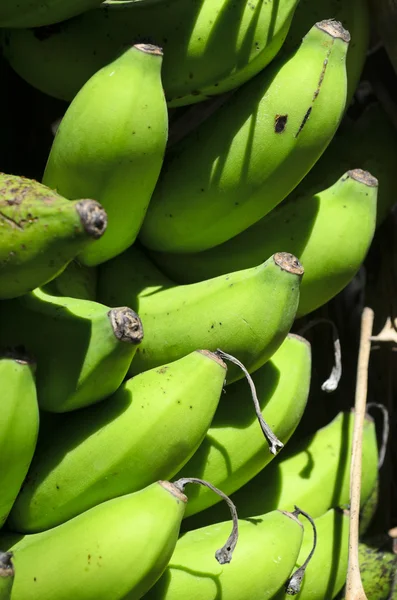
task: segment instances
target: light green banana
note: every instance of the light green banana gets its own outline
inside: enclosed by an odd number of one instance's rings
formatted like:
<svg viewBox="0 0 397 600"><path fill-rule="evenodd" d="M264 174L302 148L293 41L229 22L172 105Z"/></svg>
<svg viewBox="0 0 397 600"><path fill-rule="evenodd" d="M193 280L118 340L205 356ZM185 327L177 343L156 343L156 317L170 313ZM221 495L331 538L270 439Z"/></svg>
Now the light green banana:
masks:
<svg viewBox="0 0 397 600"><path fill-rule="evenodd" d="M4 51L13 68L32 85L57 98L70 101L90 77L106 64L112 61L122 48L136 42L149 42L164 48L163 82L166 97L170 106L190 104L239 86L263 69L277 54L287 34L298 0L281 0L274 2L235 0L164 0L160 2L117 1L104 2L101 7L57 27L34 30L10 30L5 32Z"/></svg>
<svg viewBox="0 0 397 600"><path fill-rule="evenodd" d="M0 600L11 600L11 593L15 574L12 561L12 553L0 552Z"/></svg>
<svg viewBox="0 0 397 600"><path fill-rule="evenodd" d="M155 583L167 566L178 538L179 529L187 499L172 483L159 481L138 492L104 502L63 524L46 532L22 536L0 535L0 543L8 545L14 554L15 577L11 600L69 600L74 597L83 600L111 599L116 600L138 600Z"/></svg>
<svg viewBox="0 0 397 600"><path fill-rule="evenodd" d="M87 267L73 259L68 265L60 275L59 275L45 286L44 289L53 295L66 296L79 299L96 301L96 294L97 272L96 267Z"/></svg>
<svg viewBox="0 0 397 600"><path fill-rule="evenodd" d="M354 413L339 413L327 426L320 429L313 435L301 440L295 445L292 441L273 462L231 496L238 509L240 518L246 518L277 509L284 510L292 510L295 504L315 518L322 515L331 508L349 504L350 464L351 449L354 419ZM361 491L361 506L365 503L372 491L378 475L378 456L375 426L371 418L366 417L363 433L363 471ZM195 528L224 520L225 512L219 504L186 521L186 528Z"/></svg>
<svg viewBox="0 0 397 600"><path fill-rule="evenodd" d="M298 600L332 600L339 592L345 584L348 561L349 517L349 512L333 508L314 520L317 534L317 546L305 572L300 590L294 597ZM301 567L309 554L313 544L313 533L310 534L311 526L305 519L304 528L304 536L298 559L295 568ZM271 600L289 600L292 598L284 590L280 590Z"/></svg>
<svg viewBox="0 0 397 600"><path fill-rule="evenodd" d="M226 365L215 354L204 351L196 351L177 361L144 373L125 382L111 398L100 404L66 416L36 452L25 484L14 505L9 518L9 526L16 531L28 533L49 529L106 500L141 489L160 478L170 478L187 462L202 441L210 425L221 395L226 373Z"/></svg>
<svg viewBox="0 0 397 600"><path fill-rule="evenodd" d="M161 79L162 51L157 46L139 44L129 48L120 56L97 72L83 87L70 105L59 126L52 146L43 177L43 182L68 198L93 197L102 203L108 215L109 224L106 233L96 245L86 249L79 255L79 261L91 267L105 261L122 252L134 242L142 222L162 165L168 133L168 117Z"/></svg>
<svg viewBox="0 0 397 600"><path fill-rule="evenodd" d="M219 348L239 359L251 373L262 366L278 348L291 328L299 301L299 289L303 271L299 262L290 254L279 252L257 267L233 273L189 286L163 285L166 279L137 248L132 247L126 252L100 267L97 291L100 302L114 306L123 298L126 305L137 309L141 318L145 332L145 338L132 363L129 373L133 375L177 359L198 348L206 348L213 351ZM228 369L227 383L243 377L242 371L232 364Z"/></svg>
<svg viewBox="0 0 397 600"><path fill-rule="evenodd" d="M0 7L0 28L10 27L13 28L37 27L54 24L84 12L99 5L102 0L48 0L44 2L41 0L20 0L16 2L13 0L2 0Z"/></svg>
<svg viewBox="0 0 397 600"><path fill-rule="evenodd" d="M35 367L33 362L17 352L0 355L0 377L2 399L0 417L0 529L4 523L18 494L27 472L35 450L38 435L39 419L34 371Z"/></svg>
<svg viewBox="0 0 397 600"><path fill-rule="evenodd" d="M241 232L267 214L289 194L323 153L336 131L344 111L346 99L346 74L345 61L350 39L349 33L336 21L324 21L314 25L304 38L298 50L290 56L278 60L233 94L221 108L172 148L160 176L139 236L143 244L150 249L180 253L204 250L222 243Z"/></svg>
<svg viewBox="0 0 397 600"><path fill-rule="evenodd" d="M2 301L0 305L0 347L24 346L37 361L37 371L36 376L38 400L41 409L56 412L70 411L100 401L116 391L125 376L143 335L142 324L137 314L128 307L110 308L96 302L52 295L39 288L17 299Z"/></svg>
<svg viewBox="0 0 397 600"><path fill-rule="evenodd" d="M227 387L225 396L221 401L212 423L202 444L186 465L182 468L176 477L182 477L187 473L194 472L199 477L209 481L228 494L233 493L253 477L274 458L269 449L254 412L247 382L244 380ZM276 436L285 444L298 426L305 408L310 386L311 364L311 354L310 345L303 338L290 334L269 361L252 376L255 385L262 414ZM192 515L216 503L219 499L206 488L202 487L193 489L189 496L189 503L185 516Z"/></svg>
<svg viewBox="0 0 397 600"><path fill-rule="evenodd" d="M82 200L71 202L47 187L35 181L17 176L0 173L0 298L10 298L22 295L35 288L46 283L58 275L75 256L94 242L98 243L107 226L107 215L101 206L94 200Z"/></svg>
<svg viewBox="0 0 397 600"><path fill-rule="evenodd" d="M184 534L178 541L167 568L158 582L144 597L148 600L212 600L219 598L230 600L269 600L286 580L292 571L298 556L302 541L303 526L294 514L279 511L275 511L248 521L239 520L239 540L230 565L218 565L213 557L215 550L230 529L231 523L228 521Z"/></svg>
<svg viewBox="0 0 397 600"><path fill-rule="evenodd" d="M373 237L375 229L378 182L372 175L360 169L355 169L344 174L330 187L312 196L303 195L292 198L278 206L265 217L242 233L228 241L204 252L183 255L152 253L151 256L160 267L177 282L184 283L203 280L233 271L249 268L261 263L263 256L269 256L281 248L296 255L304 266L305 274L302 283L297 316L302 316L325 304L351 281L363 262Z"/></svg>

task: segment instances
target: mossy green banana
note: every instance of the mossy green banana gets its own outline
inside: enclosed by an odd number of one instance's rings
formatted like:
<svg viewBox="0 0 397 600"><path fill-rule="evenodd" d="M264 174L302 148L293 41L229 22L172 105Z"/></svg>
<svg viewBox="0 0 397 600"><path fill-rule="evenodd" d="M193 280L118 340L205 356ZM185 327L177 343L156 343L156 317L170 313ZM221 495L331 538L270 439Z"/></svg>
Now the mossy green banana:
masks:
<svg viewBox="0 0 397 600"><path fill-rule="evenodd" d="M305 571L300 591L293 597L299 600L333 600L345 584L348 560L349 521L349 512L338 509L331 509L323 515L314 520L317 534L317 544L313 555ZM305 519L303 540L296 566L297 569L304 563L313 545L313 533L311 533L311 524ZM290 600L291 596L287 594L284 590L280 590L271 600Z"/></svg>
<svg viewBox="0 0 397 600"><path fill-rule="evenodd" d="M37 450L25 484L14 505L9 518L9 526L16 531L30 533L51 528L106 500L141 489L160 478L169 479L187 462L202 441L210 425L221 395L226 373L226 365L215 354L204 351L196 351L181 359L127 380L110 399L100 404L68 415L59 423L54 432Z"/></svg>
<svg viewBox="0 0 397 600"><path fill-rule="evenodd" d="M30 360L17 352L10 353L0 355L0 376L2 400L0 414L0 529L4 523L19 492L34 454L37 440L39 425L39 416L35 380L35 364Z"/></svg>
<svg viewBox="0 0 397 600"><path fill-rule="evenodd" d="M157 583L144 597L148 600L183 600L187 597L191 600L213 600L217 598L224 598L228 600L269 600L284 583L292 571L298 556L302 541L303 526L297 518L291 513L276 511L246 521L239 520L239 540L230 564L222 566L217 564L213 557L214 552L231 527L230 521L206 527L184 534L178 541L167 568Z"/></svg>
<svg viewBox="0 0 397 600"><path fill-rule="evenodd" d="M163 81L165 93L170 106L194 103L238 86L251 78L268 64L278 52L288 31L298 0L283 0L276 2L264 2L253 0L248 4L245 0L164 0L160 2L117 1L107 1L100 7L54 28L34 30L10 30L6 32L4 50L13 68L32 85L49 94L69 102L92 75L115 57L122 48L136 42L148 42L164 47Z"/></svg>
<svg viewBox="0 0 397 600"><path fill-rule="evenodd" d="M50 294L94 301L96 300L97 269L94 267L87 267L83 265L76 260L72 260L61 273L44 287Z"/></svg>
<svg viewBox="0 0 397 600"><path fill-rule="evenodd" d="M340 413L326 426L320 429L314 434L295 443L292 441L273 462L231 496L238 509L240 518L248 518L254 515L278 509L283 510L292 510L295 504L315 518L320 516L333 507L349 505L350 463L354 417L353 413ZM378 475L378 452L374 422L368 417L365 421L363 432L363 462L365 466L362 477L361 496L362 507L371 494ZM200 527L205 523L215 523L225 519L225 512L221 505L216 505L186 521L186 528Z"/></svg>
<svg viewBox="0 0 397 600"><path fill-rule="evenodd" d="M10 600L11 596L12 588L15 574L12 559L12 553L0 552L0 600Z"/></svg>
<svg viewBox="0 0 397 600"><path fill-rule="evenodd" d="M167 566L178 538L179 529L187 499L172 483L159 481L138 492L104 502L63 524L48 531L36 534L21 536L0 536L0 544L7 544L14 554L15 576L11 600L69 600L74 597L84 600L110 599L115 600L138 600L155 583ZM65 565L72 565L72 573L65 569Z"/></svg>
<svg viewBox="0 0 397 600"><path fill-rule="evenodd" d="M115 392L124 379L138 346L143 336L142 324L137 314L128 307L110 308L96 302L52 295L38 288L28 294L12 300L5 300L0 303L0 347L24 346L37 362L37 371L36 376L38 400L41 409L56 412L66 412L100 401Z"/></svg>
<svg viewBox="0 0 397 600"><path fill-rule="evenodd" d="M285 58L278 60L234 93L221 108L172 148L166 160L139 235L141 242L149 249L179 253L205 250L222 243L236 235L263 217L285 198L307 173L322 154L336 132L344 111L346 99L346 73L345 62L350 36L340 23L329 20L315 24L306 35L297 51Z"/></svg>
<svg viewBox="0 0 397 600"><path fill-rule="evenodd" d="M182 477L187 473L194 472L199 477L211 482L227 494L233 493L253 477L274 458L269 449L254 412L248 384L245 380L228 386L205 438L198 449L176 477ZM307 341L297 336L290 334L268 362L252 375L263 416L277 437L285 444L298 426L305 408L310 386L311 366L311 350ZM189 496L189 504L185 516L190 516L216 503L219 499L206 488L200 487L192 490Z"/></svg>
<svg viewBox="0 0 397 600"><path fill-rule="evenodd" d="M134 308L139 312L145 332L145 337L133 360L129 373L133 375L177 359L198 348L206 348L212 351L220 349L238 358L251 373L262 366L278 348L291 328L299 301L299 290L303 269L299 262L290 254L279 252L257 267L233 273L188 286L177 286L165 278L137 248L132 247L126 252L101 266L99 273L97 294L100 301L113 306L123 298L126 305ZM232 364L228 369L227 383L243 377L242 371Z"/></svg>
<svg viewBox="0 0 397 600"><path fill-rule="evenodd" d="M44 2L41 0L19 0L17 3L12 0L2 0L0 7L0 28L10 27L13 28L37 27L54 24L82 13L99 5L102 0L48 0Z"/></svg>
<svg viewBox="0 0 397 600"><path fill-rule="evenodd" d="M161 79L162 53L160 47L144 44L139 44L129 48L118 57L93 75L76 96L66 112L57 131L48 159L43 178L45 184L56 189L70 199L81 197L93 197L102 203L108 215L108 227L103 237L94 247L88 248L79 255L79 261L88 266L92 266L110 259L128 248L134 241L142 222L162 165L168 133L168 117Z"/></svg>
<svg viewBox="0 0 397 600"><path fill-rule="evenodd" d="M375 233L378 181L372 175L360 169L355 169L344 174L330 187L314 195L296 196L278 206L265 217L242 233L221 245L203 252L183 255L152 253L152 258L170 276L179 283L195 282L260 264L263 256L269 256L281 248L296 255L305 268L305 275L302 282L297 316L302 316L325 304L350 282L362 264Z"/></svg>
<svg viewBox="0 0 397 600"><path fill-rule="evenodd" d="M98 243L107 226L107 215L98 202L91 200L78 200L71 202L47 187L35 181L22 177L0 173L0 298L10 298L22 295L56 277L75 256L94 242Z"/></svg>

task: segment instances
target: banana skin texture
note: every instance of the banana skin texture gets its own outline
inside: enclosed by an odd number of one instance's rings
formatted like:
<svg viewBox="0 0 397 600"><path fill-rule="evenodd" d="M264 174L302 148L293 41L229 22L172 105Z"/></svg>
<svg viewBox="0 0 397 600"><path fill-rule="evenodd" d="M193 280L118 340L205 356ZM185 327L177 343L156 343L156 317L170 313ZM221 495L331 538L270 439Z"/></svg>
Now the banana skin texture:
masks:
<svg viewBox="0 0 397 600"><path fill-rule="evenodd" d="M392 592L393 579L397 571L397 558L396 554L385 548L379 548L375 540L366 539L359 543L359 555L360 573L365 593L370 600L395 600L397 593L395 589Z"/></svg>
<svg viewBox="0 0 397 600"><path fill-rule="evenodd" d="M19 353L15 352L0 356L0 376L2 395L2 399L0 415L0 468L1 478L0 501L0 529L4 523L19 492L34 454L37 440L39 425L39 414L36 391L35 378L35 366L33 362Z"/></svg>
<svg viewBox="0 0 397 600"><path fill-rule="evenodd" d="M28 294L16 299L1 301L0 306L0 347L8 347L23 346L37 361L36 384L40 408L52 412L65 412L95 403L114 393L122 382L143 336L142 324L137 314L129 308L125 307L110 308L96 302L52 295L38 288Z"/></svg>
<svg viewBox="0 0 397 600"><path fill-rule="evenodd" d="M198 477L207 480L227 494L233 493L253 477L274 458L269 449L256 417L252 403L248 383L244 380L227 387L205 439L189 461L176 476L178 478L192 472ZM254 373L253 378L263 417L278 438L285 444L290 438L297 426L304 412L309 391L311 371L311 349L307 341L300 337L290 334L269 361L260 369ZM216 503L219 499L204 487L198 487L191 491L185 517L192 515Z"/></svg>
<svg viewBox="0 0 397 600"><path fill-rule="evenodd" d="M345 584L348 561L349 519L349 512L338 509L332 509L314 520L317 533L317 546L306 570L300 592L293 597L299 600L333 600ZM305 519L303 540L296 566L298 569L308 556L313 544L312 525ZM289 600L292 598L284 590L280 590L271 600ZM373 600L372 596L368 597Z"/></svg>
<svg viewBox="0 0 397 600"><path fill-rule="evenodd" d="M269 256L281 248L294 254L304 266L305 274L302 283L297 318L307 314L324 304L338 293L351 281L363 262L375 232L378 182L371 174L360 169L354 169L344 174L330 187L314 195L304 195L289 199L248 229L225 243L201 253L183 255L152 253L151 257L171 278L180 283L192 283L229 272L252 267L260 263L263 256Z"/></svg>
<svg viewBox="0 0 397 600"><path fill-rule="evenodd" d="M94 197L103 205L108 215L108 227L103 237L93 246L83 251L79 256L79 261L89 267L108 260L127 249L135 240L161 169L168 133L168 117L161 79L162 52L160 48L151 45L139 44L129 48L120 56L97 72L83 87L70 105L59 126L52 146L43 177L43 182L68 198Z"/></svg>
<svg viewBox="0 0 397 600"><path fill-rule="evenodd" d="M44 2L41 0L18 0L18 2L11 0L3 0L0 6L0 28L11 27L21 28L28 27L36 27L54 24L84 12L99 5L102 0L48 0Z"/></svg>
<svg viewBox="0 0 397 600"><path fill-rule="evenodd" d="M5 32L4 49L13 68L33 86L48 94L69 102L93 74L111 61L125 47L133 43L142 42L156 44L164 49L163 81L165 93L169 107L195 103L243 84L267 65L277 54L287 34L298 0L282 0L275 2L236 0L164 0L160 2L104 2L102 6L55 28L32 30L9 30Z"/></svg>
<svg viewBox="0 0 397 600"><path fill-rule="evenodd" d="M322 515L331 508L349 504L350 460L354 418L353 413L342 412L338 414L329 424L296 444L292 441L272 463L230 497L237 507L240 519L278 509L283 510L293 510L295 504L315 518ZM371 494L378 475L378 452L374 422L367 417L363 432L363 463L365 467L362 475L361 498L362 507ZM221 505L217 505L186 521L187 528L194 528L224 520L226 514Z"/></svg>
<svg viewBox="0 0 397 600"><path fill-rule="evenodd" d="M140 240L148 249L178 253L200 251L222 243L236 235L263 217L282 201L307 173L325 150L336 131L344 111L346 99L346 74L345 61L350 39L349 33L339 24L332 21L324 21L314 25L304 38L298 50L286 58L278 60L234 93L219 112L215 113L172 148L166 160L139 235Z"/></svg>
<svg viewBox="0 0 397 600"><path fill-rule="evenodd" d="M239 537L232 561L226 565L218 565L214 557L214 552L231 529L231 522L227 521L184 534L178 541L173 555L166 570L158 582L144 597L148 600L184 600L188 596L189 600L214 600L218 598L224 598L228 600L269 600L286 580L293 568L301 547L303 528L299 520L290 513L275 511L248 521L239 520Z"/></svg>
<svg viewBox="0 0 397 600"><path fill-rule="evenodd" d="M168 482L159 481L138 492L107 501L65 523L46 532L22 536L7 534L0 537L0 544L14 553L15 577L11 600L69 600L74 597L84 600L110 599L115 600L138 600L155 583L167 566L177 541L180 525L187 499L177 488ZM73 573L65 569L65 565L73 565Z"/></svg>
<svg viewBox="0 0 397 600"><path fill-rule="evenodd" d="M136 247L132 247L125 253L101 266L98 282L98 300L113 307L123 298L126 306L134 307L141 317L145 333L145 337L131 364L129 374L133 375L177 359L200 347L215 351L219 348L239 359L251 373L264 364L278 348L291 328L299 302L299 290L303 269L299 262L290 254L279 252L259 266L187 286L177 286L165 278ZM228 384L245 376L242 371L234 365L229 366L227 380Z"/></svg>
<svg viewBox="0 0 397 600"><path fill-rule="evenodd" d="M100 239L107 227L107 215L98 202L91 200L78 200L71 202L47 187L33 180L22 177L0 173L0 299L20 296L56 277L79 252Z"/></svg>
<svg viewBox="0 0 397 600"><path fill-rule="evenodd" d="M186 463L202 441L210 425L222 392L227 366L215 355L206 351L195 351L178 361L144 373L125 382L111 398L101 404L69 415L60 422L51 436L37 450L26 481L9 517L9 528L20 532L31 533L49 529L106 500L141 489L160 478L170 478Z"/></svg>
<svg viewBox="0 0 397 600"><path fill-rule="evenodd" d="M0 552L0 600L10 600L13 583L15 575L12 560L12 553Z"/></svg>

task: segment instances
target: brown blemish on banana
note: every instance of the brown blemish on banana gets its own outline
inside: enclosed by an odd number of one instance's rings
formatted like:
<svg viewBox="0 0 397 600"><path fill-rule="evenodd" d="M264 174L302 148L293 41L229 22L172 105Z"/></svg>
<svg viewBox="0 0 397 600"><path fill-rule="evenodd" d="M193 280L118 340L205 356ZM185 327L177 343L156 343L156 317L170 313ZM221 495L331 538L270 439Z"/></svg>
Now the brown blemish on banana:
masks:
<svg viewBox="0 0 397 600"><path fill-rule="evenodd" d="M137 313L128 307L119 307L111 309L108 314L113 331L117 339L124 342L135 344L141 343L143 336L143 328L142 323Z"/></svg>
<svg viewBox="0 0 397 600"><path fill-rule="evenodd" d="M352 179L369 187L378 187L378 182L377 178L373 176L367 171L360 169L354 169L348 171L347 175Z"/></svg>
<svg viewBox="0 0 397 600"><path fill-rule="evenodd" d="M225 362L217 354L207 350L200 350L202 349L196 351L198 352L220 364L224 369L227 369L227 366Z"/></svg>
<svg viewBox="0 0 397 600"><path fill-rule="evenodd" d="M0 552L0 577L10 577L14 576L14 570L12 562L13 553L11 552Z"/></svg>
<svg viewBox="0 0 397 600"><path fill-rule="evenodd" d="M158 46L151 44L146 43L143 43L139 44L135 44L134 46L136 49L145 53L157 56L163 56L163 51L161 50L163 49Z"/></svg>
<svg viewBox="0 0 397 600"><path fill-rule="evenodd" d="M281 115L277 114L275 117L275 122L274 129L275 133L279 134L283 132L285 130L288 119L288 115Z"/></svg>
<svg viewBox="0 0 397 600"><path fill-rule="evenodd" d="M188 499L186 495L181 492L174 484L168 481L161 480L157 482L166 490L173 495L179 500L185 503L187 503Z"/></svg>
<svg viewBox="0 0 397 600"><path fill-rule="evenodd" d="M292 274L303 276L304 272L304 268L299 261L295 256L289 253L285 252L278 252L273 255L273 259L276 265L280 267L281 269L286 271Z"/></svg>

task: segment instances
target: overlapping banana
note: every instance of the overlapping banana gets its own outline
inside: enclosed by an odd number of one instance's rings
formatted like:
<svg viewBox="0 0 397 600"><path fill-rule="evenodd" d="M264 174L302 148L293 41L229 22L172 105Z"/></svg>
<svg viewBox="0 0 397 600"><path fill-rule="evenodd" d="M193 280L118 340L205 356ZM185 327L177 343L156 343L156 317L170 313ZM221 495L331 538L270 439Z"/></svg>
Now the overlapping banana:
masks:
<svg viewBox="0 0 397 600"><path fill-rule="evenodd" d="M198 348L206 348L212 351L220 349L238 358L251 373L264 364L283 342L293 323L299 300L299 288L304 269L292 254L280 252L275 254L259 266L187 286L177 286L165 278L136 247L131 247L126 252L101 266L99 273L97 294L100 301L111 306L122 302L138 311L144 327L145 337L132 362L129 373L133 375L177 359ZM233 364L228 369L227 384L243 377L243 372Z"/></svg>
<svg viewBox="0 0 397 600"><path fill-rule="evenodd" d="M0 27L37 27L54 24L84 12L94 7L99 6L102 0L48 0L43 3L42 0L19 0L17 3L12 0L2 0L0 7Z"/></svg>
<svg viewBox="0 0 397 600"><path fill-rule="evenodd" d="M44 183L70 199L81 197L92 197L101 202L108 214L108 227L102 239L79 254L79 261L89 266L99 264L122 252L134 242L142 222L162 165L168 131L167 110L161 80L162 53L160 48L146 44L138 44L129 48L120 56L97 72L85 85L71 103L58 128L48 159L43 178Z"/></svg>
<svg viewBox="0 0 397 600"><path fill-rule="evenodd" d="M53 96L70 101L94 73L113 60L122 49L138 42L151 43L164 48L163 82L168 103L172 106L190 104L234 88L251 78L268 64L278 52L288 31L298 0L283 0L277 3L251 0L249 4L244 0L201 0L193 2L182 0L143 1L105 1L102 6L55 28L47 28L40 30L10 30L5 33L3 48L13 68L32 85Z"/></svg>
<svg viewBox="0 0 397 600"><path fill-rule="evenodd" d="M94 267L87 267L83 265L76 260L72 260L67 266L62 273L45 285L43 289L53 295L57 295L65 297L70 297L85 300L96 301L97 269Z"/></svg>
<svg viewBox="0 0 397 600"><path fill-rule="evenodd" d="M73 410L100 401L116 391L124 378L143 336L142 324L137 314L127 307L110 308L96 302L54 295L39 288L14 300L3 300L0 309L0 347L24 346L37 362L36 380L39 406L44 410L62 412Z"/></svg>

